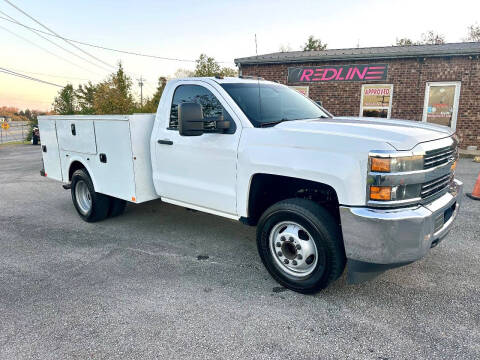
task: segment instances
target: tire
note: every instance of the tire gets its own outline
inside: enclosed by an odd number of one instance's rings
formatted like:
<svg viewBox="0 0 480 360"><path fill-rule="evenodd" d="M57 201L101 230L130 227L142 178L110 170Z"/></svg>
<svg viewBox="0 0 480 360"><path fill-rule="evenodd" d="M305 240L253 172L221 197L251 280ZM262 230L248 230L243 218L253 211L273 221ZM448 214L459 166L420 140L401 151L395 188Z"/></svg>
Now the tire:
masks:
<svg viewBox="0 0 480 360"><path fill-rule="evenodd" d="M266 210L259 220L257 231L257 246L262 262L275 280L285 287L294 291L306 294L315 293L325 288L332 282L339 278L345 269L346 259L340 227L331 215L321 206L309 200L293 198L278 202Z"/></svg>
<svg viewBox="0 0 480 360"><path fill-rule="evenodd" d="M123 214L125 210L127 203L125 200L120 199L112 197L111 196L111 201L110 208L108 213L108 217L115 217Z"/></svg>
<svg viewBox="0 0 480 360"><path fill-rule="evenodd" d="M90 177L87 171L83 169L75 171L72 176L71 187L71 192L72 200L77 211L81 218L87 222L95 222L103 220L107 217L110 207L111 201L110 197L96 192Z"/></svg>

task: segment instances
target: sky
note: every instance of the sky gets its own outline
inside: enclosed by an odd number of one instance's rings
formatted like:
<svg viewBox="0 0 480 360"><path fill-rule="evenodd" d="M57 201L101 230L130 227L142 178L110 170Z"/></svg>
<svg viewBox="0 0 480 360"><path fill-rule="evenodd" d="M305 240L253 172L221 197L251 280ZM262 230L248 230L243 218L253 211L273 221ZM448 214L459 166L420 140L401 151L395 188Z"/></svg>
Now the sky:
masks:
<svg viewBox="0 0 480 360"><path fill-rule="evenodd" d="M343 48L394 45L396 38L407 37L418 41L424 31L433 30L444 35L447 42L458 42L466 37L468 25L480 23L480 1L459 0L455 1L431 0L376 1L372 0L303 1L217 0L204 1L184 0L171 1L151 0L84 0L72 2L61 0L8 0L60 35L72 39L107 47L180 59L196 60L202 52L213 57L224 66L235 67L233 59L255 55L255 33L258 37L258 54L277 52L282 45L298 51L310 34L323 40L330 49ZM82 49L105 63L100 63L59 39L47 37L71 52L61 49L24 28L0 18L0 67L60 85L72 83L75 87L88 81L99 82L113 72L115 64L121 61L134 82L135 94L139 96L138 77L143 76L146 80L143 95L148 96L154 92L159 76L172 77L178 68L194 69L194 61L168 61L121 54L79 45ZM60 88L0 73L0 106L48 110ZM24 24L39 29L43 28L8 4L5 0L0 0L0 10Z"/></svg>

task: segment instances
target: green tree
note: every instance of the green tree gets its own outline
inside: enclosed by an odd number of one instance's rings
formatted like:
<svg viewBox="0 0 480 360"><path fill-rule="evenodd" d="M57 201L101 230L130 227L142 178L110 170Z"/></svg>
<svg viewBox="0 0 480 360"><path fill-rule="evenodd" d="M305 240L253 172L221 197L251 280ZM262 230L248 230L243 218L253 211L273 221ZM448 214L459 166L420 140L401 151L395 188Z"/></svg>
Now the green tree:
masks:
<svg viewBox="0 0 480 360"><path fill-rule="evenodd" d="M220 74L221 68L219 64L215 60L213 57L209 57L205 54L201 54L198 60L196 60L196 67L194 72L194 76L199 77L204 77L215 76Z"/></svg>
<svg viewBox="0 0 480 360"><path fill-rule="evenodd" d="M59 92L53 103L53 108L55 113L63 115L68 115L76 113L76 105L75 92L72 85L69 84L62 88Z"/></svg>
<svg viewBox="0 0 480 360"><path fill-rule="evenodd" d="M95 98L95 94L97 86L93 84L90 81L86 84L82 85L80 84L75 92L76 97L78 105L78 110L80 114L84 114L86 115L95 113L94 104Z"/></svg>
<svg viewBox="0 0 480 360"><path fill-rule="evenodd" d="M158 81L158 85L156 91L152 97L152 98L148 100L142 109L142 112L153 113L157 112L158 105L163 92L166 85L167 81L165 77L160 77Z"/></svg>
<svg viewBox="0 0 480 360"><path fill-rule="evenodd" d="M466 39L464 40L469 41L476 42L480 42L480 25L476 24L472 25L471 24L468 28L468 35Z"/></svg>
<svg viewBox="0 0 480 360"><path fill-rule="evenodd" d="M322 42L321 39L315 39L313 35L310 35L307 40L303 47L303 51L319 51L326 50L327 46L327 44Z"/></svg>
<svg viewBox="0 0 480 360"><path fill-rule="evenodd" d="M196 61L196 67L194 73L193 71L193 76L198 77L224 76L230 76L234 77L237 76L237 70L227 67L221 67L218 63L213 57L209 57L205 54L201 54L199 58Z"/></svg>
<svg viewBox="0 0 480 360"><path fill-rule="evenodd" d="M226 77L237 77L238 75L238 71L235 69L227 67L223 67L221 70L221 71L220 75Z"/></svg>
<svg viewBox="0 0 480 360"><path fill-rule="evenodd" d="M93 107L95 114L131 114L135 109L135 104L131 89L132 89L132 81L130 77L125 74L121 63L119 63L117 73L111 74L107 80L98 84L94 92L94 96Z"/></svg>

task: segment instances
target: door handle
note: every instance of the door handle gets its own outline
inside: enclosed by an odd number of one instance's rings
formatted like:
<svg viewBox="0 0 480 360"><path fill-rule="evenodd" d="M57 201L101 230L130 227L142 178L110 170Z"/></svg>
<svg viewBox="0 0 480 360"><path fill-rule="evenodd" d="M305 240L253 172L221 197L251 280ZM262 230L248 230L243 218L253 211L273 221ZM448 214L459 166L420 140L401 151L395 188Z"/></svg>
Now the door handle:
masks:
<svg viewBox="0 0 480 360"><path fill-rule="evenodd" d="M173 145L173 141L169 140L159 140L157 141L159 144L168 145Z"/></svg>

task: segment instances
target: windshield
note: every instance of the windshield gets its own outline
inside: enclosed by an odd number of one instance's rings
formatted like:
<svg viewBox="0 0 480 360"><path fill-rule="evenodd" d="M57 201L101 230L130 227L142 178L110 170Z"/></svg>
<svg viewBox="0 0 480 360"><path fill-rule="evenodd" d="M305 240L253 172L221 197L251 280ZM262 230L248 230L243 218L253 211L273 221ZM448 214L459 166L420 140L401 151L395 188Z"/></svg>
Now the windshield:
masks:
<svg viewBox="0 0 480 360"><path fill-rule="evenodd" d="M280 84L252 83L225 83L221 85L233 99L242 110L255 127L259 127L267 125L274 125L279 122L283 121L330 117L327 112L314 102L296 91Z"/></svg>

